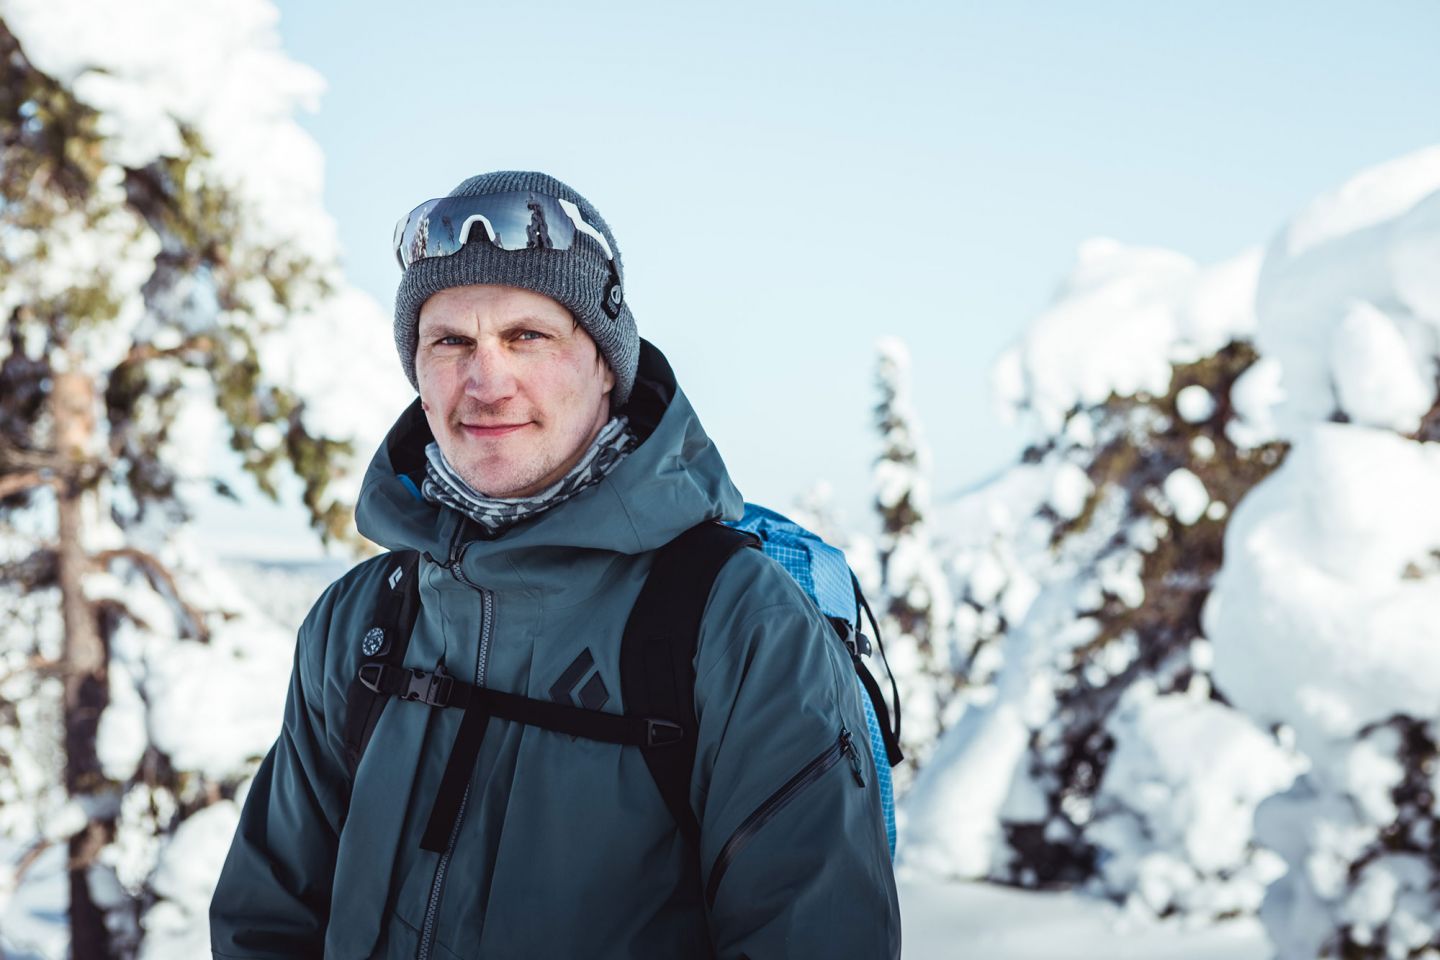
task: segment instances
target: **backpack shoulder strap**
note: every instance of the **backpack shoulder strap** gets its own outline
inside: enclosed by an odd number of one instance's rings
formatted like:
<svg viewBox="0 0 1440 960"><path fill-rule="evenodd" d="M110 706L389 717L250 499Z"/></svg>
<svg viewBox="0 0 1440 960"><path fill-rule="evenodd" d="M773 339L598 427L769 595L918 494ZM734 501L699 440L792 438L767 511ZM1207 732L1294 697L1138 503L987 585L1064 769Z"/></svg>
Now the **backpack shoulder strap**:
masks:
<svg viewBox="0 0 1440 960"><path fill-rule="evenodd" d="M420 611L419 570L419 554L414 551L394 551L383 562L381 580L376 591L366 632L362 636L344 639L361 645L362 666L373 664L401 665ZM358 766L389 696L362 684L358 675L351 680L347 692L343 739L348 773L352 784Z"/></svg>
<svg viewBox="0 0 1440 960"><path fill-rule="evenodd" d="M755 537L710 520L690 529L659 550L626 625L621 648L621 674L622 696L627 715L671 718L685 730L681 741L661 747L641 748L650 771L681 832L693 848L698 849L700 829L688 797L697 746L697 725L694 700L694 661L702 618L713 584L721 568L736 551L747 546L759 547Z"/></svg>

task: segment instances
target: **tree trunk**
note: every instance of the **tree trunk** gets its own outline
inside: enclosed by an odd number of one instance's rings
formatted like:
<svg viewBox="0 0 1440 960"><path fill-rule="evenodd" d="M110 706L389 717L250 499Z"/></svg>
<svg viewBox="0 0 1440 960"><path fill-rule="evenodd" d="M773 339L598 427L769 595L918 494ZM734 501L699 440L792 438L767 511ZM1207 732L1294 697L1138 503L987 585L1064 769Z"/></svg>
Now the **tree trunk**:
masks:
<svg viewBox="0 0 1440 960"><path fill-rule="evenodd" d="M88 493L89 466L94 445L95 384L86 374L70 372L55 375L51 399L57 451L69 466L57 490L58 522L58 573L65 633L62 662L66 759L65 778L67 793L74 798L102 791L106 784L95 749L99 718L108 701L107 653L95 609L84 594L84 577L89 564L83 540L83 502ZM69 867L71 956L102 959L112 956L103 911L91 895L87 874L97 855L113 834L113 821L92 821L69 840Z"/></svg>

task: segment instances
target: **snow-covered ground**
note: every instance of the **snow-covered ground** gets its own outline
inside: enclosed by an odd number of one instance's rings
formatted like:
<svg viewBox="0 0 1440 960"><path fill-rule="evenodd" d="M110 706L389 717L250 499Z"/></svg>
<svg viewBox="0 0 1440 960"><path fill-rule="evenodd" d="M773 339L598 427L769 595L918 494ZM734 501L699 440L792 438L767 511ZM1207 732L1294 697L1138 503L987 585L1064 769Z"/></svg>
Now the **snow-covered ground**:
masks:
<svg viewBox="0 0 1440 960"><path fill-rule="evenodd" d="M1262 928L1254 919L1195 925L1125 915L1111 903L1076 894L1027 891L980 883L946 883L901 879L900 894L904 936L903 955L910 960L1270 960L1273 952Z"/></svg>
<svg viewBox="0 0 1440 960"><path fill-rule="evenodd" d="M1199 925L1127 916L1111 903L1076 894L1032 892L979 883L939 883L918 879L902 880L900 884L904 956L912 960L1268 960L1273 954L1263 931L1254 919ZM64 910L66 880L61 853L56 849L37 862L35 878L0 917L0 955L10 960L50 960L63 956L67 937Z"/></svg>

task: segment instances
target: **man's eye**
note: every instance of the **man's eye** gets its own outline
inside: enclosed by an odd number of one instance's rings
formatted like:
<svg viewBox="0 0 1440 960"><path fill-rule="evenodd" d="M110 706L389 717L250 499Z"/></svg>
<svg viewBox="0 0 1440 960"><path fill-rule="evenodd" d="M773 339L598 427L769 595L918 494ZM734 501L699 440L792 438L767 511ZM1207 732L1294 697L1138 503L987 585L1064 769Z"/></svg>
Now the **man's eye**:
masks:
<svg viewBox="0 0 1440 960"><path fill-rule="evenodd" d="M451 346L454 345L460 345L464 343L464 338L458 335L447 335L440 338L436 341L437 345Z"/></svg>
<svg viewBox="0 0 1440 960"><path fill-rule="evenodd" d="M517 335L517 339L545 339L545 334L531 330L525 330L527 331L522 331Z"/></svg>

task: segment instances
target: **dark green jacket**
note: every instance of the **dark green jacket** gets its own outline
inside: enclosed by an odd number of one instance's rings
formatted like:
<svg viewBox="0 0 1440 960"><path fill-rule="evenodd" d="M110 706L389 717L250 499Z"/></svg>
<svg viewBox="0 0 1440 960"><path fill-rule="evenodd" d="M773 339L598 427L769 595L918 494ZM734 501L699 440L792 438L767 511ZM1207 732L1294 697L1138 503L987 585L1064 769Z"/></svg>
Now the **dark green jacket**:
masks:
<svg viewBox="0 0 1440 960"><path fill-rule="evenodd" d="M423 851L419 843L462 712L392 700L382 714L351 789L342 757L343 706L384 570L375 559L361 564L326 590L301 627L283 730L253 782L211 906L212 949L221 958L532 958L884 958L899 954L898 906L861 705L848 655L832 630L786 572L757 550L742 550L723 567L705 612L695 663L699 743L690 797L702 830L699 860L677 830L639 751L497 720L490 722L448 854ZM459 514L417 499L398 478L430 437L417 404L403 415L369 468L356 516L362 533L388 548L421 551L422 613L406 654L405 665L446 669L488 687L544 699L585 649L596 664L576 684L596 675L606 711L623 713L618 662L622 630L657 548L705 518L738 519L743 501L662 356L645 343L636 390L663 412L656 423L636 422L644 442L601 483L491 541ZM842 759L789 795L780 789L819 757L832 756L843 731L853 731L865 783Z"/></svg>

